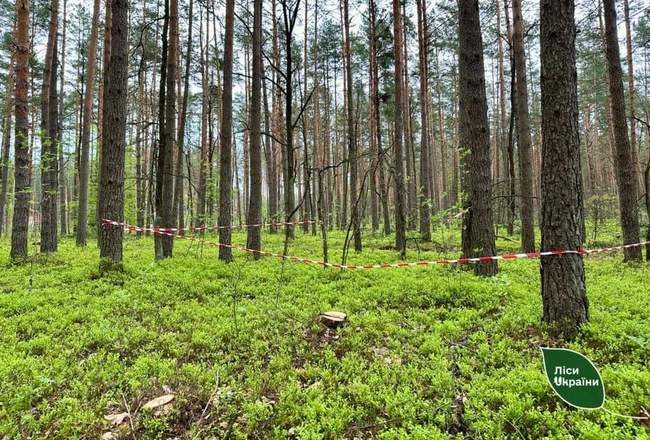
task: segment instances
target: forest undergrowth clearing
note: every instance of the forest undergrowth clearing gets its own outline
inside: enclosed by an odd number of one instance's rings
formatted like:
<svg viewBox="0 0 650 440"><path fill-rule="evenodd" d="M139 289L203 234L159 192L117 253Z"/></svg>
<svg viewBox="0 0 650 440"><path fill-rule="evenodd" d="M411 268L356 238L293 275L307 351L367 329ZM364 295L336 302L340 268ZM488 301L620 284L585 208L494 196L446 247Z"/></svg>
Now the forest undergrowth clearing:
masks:
<svg viewBox="0 0 650 440"><path fill-rule="evenodd" d="M447 266L354 272L344 272L266 258L256 261L236 251L234 264L218 262L215 248L177 241L173 260L153 262L153 238L129 236L125 242L125 272L99 276L96 247L79 250L72 240L64 240L59 254L34 258L32 263L11 266L7 258L8 242L0 242L0 339L0 432L10 438L26 436L37 438L123 438L228 438L447 438L452 434L475 438L650 438L648 426L604 413L570 409L554 395L543 374L539 345L562 346L585 353L600 368L607 390L606 408L634 416L650 406L650 284L647 266L623 266L621 253L585 258L591 320L573 344L552 340L540 322L539 261L527 260L500 263L500 275L491 279L476 278L470 271ZM458 257L458 231L442 228L433 235L438 247L409 242L408 261ZM350 263L397 262L397 253L390 250L391 237L365 235L362 254L350 253ZM320 259L321 239L298 231L288 254ZM324 326L317 317L328 310L346 313L345 325L332 329ZM142 409L151 399L173 393L174 397L160 412ZM338 260L345 235L335 231L330 238L331 261ZM264 234L263 249L282 252L282 235ZM594 246L619 243L606 230ZM516 251L517 242L499 240L499 251ZM114 426L104 416L130 414ZM233 243L245 243L245 232L234 232Z"/></svg>

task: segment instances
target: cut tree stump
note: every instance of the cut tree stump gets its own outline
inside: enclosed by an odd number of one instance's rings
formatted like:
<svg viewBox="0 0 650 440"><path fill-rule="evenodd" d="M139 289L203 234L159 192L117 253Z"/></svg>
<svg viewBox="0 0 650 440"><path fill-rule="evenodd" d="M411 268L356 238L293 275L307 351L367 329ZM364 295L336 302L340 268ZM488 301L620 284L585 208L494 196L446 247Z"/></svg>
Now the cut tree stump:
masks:
<svg viewBox="0 0 650 440"><path fill-rule="evenodd" d="M342 325L346 321L347 317L346 313L335 311L330 311L322 314L319 317L320 322L326 326L330 328L334 329Z"/></svg>

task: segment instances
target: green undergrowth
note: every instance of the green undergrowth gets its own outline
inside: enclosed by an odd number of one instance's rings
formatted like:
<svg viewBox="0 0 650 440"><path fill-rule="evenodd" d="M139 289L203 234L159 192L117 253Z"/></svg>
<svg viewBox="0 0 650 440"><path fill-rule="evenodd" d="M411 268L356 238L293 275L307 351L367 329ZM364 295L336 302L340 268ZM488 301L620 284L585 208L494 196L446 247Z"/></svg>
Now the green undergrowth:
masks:
<svg viewBox="0 0 650 440"><path fill-rule="evenodd" d="M499 275L491 279L476 278L471 271L446 266L347 272L266 258L256 261L236 250L233 264L217 262L215 247L182 241L176 242L174 259L153 262L153 238L126 236L124 270L100 274L97 248L76 249L73 240L65 239L57 255L34 255L27 264L13 265L8 261L8 241L0 241L0 438L96 439L111 431L114 438L162 439L171 438L298 438L302 439L377 438L389 439L498 438L615 439L650 438L648 425L599 411L572 410L554 395L544 376L539 346L562 346L583 352L600 368L606 387L606 409L633 416L650 405L650 274L647 265L623 266L621 253L586 259L590 320L574 343L551 340L542 324L538 260L502 261ZM432 244L409 240L408 261L460 256L458 229L438 228ZM360 254L350 251L349 263L398 262L391 237L375 236L364 230L364 250ZM320 237L298 231L288 254L322 259ZM345 312L349 320L337 330L327 330L316 317L329 309ZM153 398L170 392L177 397L161 411L146 411L141 405ZM331 262L340 262L344 233L332 232L330 239ZM282 252L282 234L263 234L263 249ZM133 418L113 427L103 416L128 410ZM500 251L516 251L519 244L504 237L497 242ZM614 230L593 244L617 244ZM245 233L235 231L233 243L245 244Z"/></svg>

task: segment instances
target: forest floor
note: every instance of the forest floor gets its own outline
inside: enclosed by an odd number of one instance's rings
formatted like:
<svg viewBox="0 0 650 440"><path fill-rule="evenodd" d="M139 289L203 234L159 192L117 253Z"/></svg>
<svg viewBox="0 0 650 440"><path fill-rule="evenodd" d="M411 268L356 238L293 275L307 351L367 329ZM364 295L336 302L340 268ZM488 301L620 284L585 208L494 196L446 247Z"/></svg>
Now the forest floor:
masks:
<svg viewBox="0 0 650 440"><path fill-rule="evenodd" d="M346 272L266 258L256 262L236 251L234 264L217 262L215 249L177 241L173 260L153 262L153 238L126 236L124 273L98 275L98 252L94 243L82 250L75 247L73 239L64 239L56 256L35 255L30 263L12 266L8 261L8 241L0 241L0 438L62 439L267 438L335 439L342 438L507 438L650 439L650 425L606 413L572 409L555 396L543 373L540 346L561 346L582 352L599 367L606 387L606 409L633 416L650 405L650 271L647 266L622 265L622 253L586 258L590 320L573 344L552 340L540 322L542 310L538 259L501 262L499 275L491 279L476 278L471 271L445 266ZM409 260L459 256L457 227L435 231L436 250L410 243ZM397 262L391 236L373 238L365 231L363 254L350 253L350 262ZM320 238L298 232L288 251L292 255L320 259ZM320 325L318 314L331 310L347 313L347 322L335 331ZM263 234L263 249L282 252L282 235ZM174 401L150 411L142 406L150 399L174 393ZM333 233L331 239L332 262L340 257L344 234ZM615 225L592 245L618 244ZM516 250L517 242L499 239L499 250ZM245 244L245 233L235 232L233 243ZM111 424L104 416L128 413Z"/></svg>

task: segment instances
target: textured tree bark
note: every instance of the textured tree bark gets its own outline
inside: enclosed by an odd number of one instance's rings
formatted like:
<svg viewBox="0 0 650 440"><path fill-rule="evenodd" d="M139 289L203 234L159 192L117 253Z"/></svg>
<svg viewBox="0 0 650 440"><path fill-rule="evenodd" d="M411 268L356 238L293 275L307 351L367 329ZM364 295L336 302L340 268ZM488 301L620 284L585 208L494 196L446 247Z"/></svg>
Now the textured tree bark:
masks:
<svg viewBox="0 0 650 440"><path fill-rule="evenodd" d="M107 85L111 59L112 35L112 10L113 0L105 0L105 12L104 29L102 81L100 82L98 92L99 96L98 115L97 146L98 151L97 153L98 167L100 174L102 166L101 160L103 156L102 153L103 143L105 138L104 134L108 99L107 98L108 90ZM99 204L99 196L98 196L95 209L96 218L99 222L98 226L97 241L101 248L101 240L103 236L98 230L102 228ZM153 182L153 172L149 175ZM152 147L152 156L154 150ZM79 145L79 153L81 148Z"/></svg>
<svg viewBox="0 0 650 440"><path fill-rule="evenodd" d="M296 178L294 154L294 146L293 95L293 75L294 71L292 50L293 34L300 5L300 0L295 3L289 4L288 0L279 0L282 6L283 22L283 28L285 48L285 70L283 75L285 82L285 144L283 150L283 163L284 199L285 221L288 223L292 222L294 217L295 197L295 182ZM285 236L288 238L294 238L295 234L295 228L290 224L285 225Z"/></svg>
<svg viewBox="0 0 650 440"><path fill-rule="evenodd" d="M476 257L486 255L495 255L496 251L491 199L492 189L489 124L487 116L487 102L486 98L482 39L479 14L478 0L458 0L459 16L459 143L462 154L462 166L463 170L462 181L464 192L463 208L470 210L463 217L462 240L463 253L465 257ZM479 263L475 265L475 274L490 276L497 274L497 265L495 261Z"/></svg>
<svg viewBox="0 0 650 440"><path fill-rule="evenodd" d="M268 215L271 225L269 228L269 233L275 233L277 229L274 225L277 213L277 188L276 163L273 145L274 141L269 134L271 133L271 120L269 108L267 86L264 77L262 80L263 87L264 117L265 131L264 152L266 169L268 197Z"/></svg>
<svg viewBox="0 0 650 440"><path fill-rule="evenodd" d="M109 219L122 221L124 216L124 175L126 136L126 126L128 83L128 0L111 0L111 54L106 80L106 107L103 124L104 128L101 155L101 164L99 184L98 203L100 219ZM122 249L123 229L113 227L99 227L100 256L102 260L102 268L109 268L115 263L122 263Z"/></svg>
<svg viewBox="0 0 650 440"><path fill-rule="evenodd" d="M396 236L396 247L400 252L400 258L406 259L406 214L403 149L403 105L404 101L403 80L404 63L402 58L403 54L403 38L401 8L400 0L393 0L394 34L395 78L395 92L394 105L395 127L393 153L394 169L394 186L395 208Z"/></svg>
<svg viewBox="0 0 650 440"><path fill-rule="evenodd" d="M507 151L507 140L505 128L506 126L507 104L507 96L505 82L505 70L503 42L501 18L502 9L502 4L500 0L496 0L496 23L498 36L497 41L498 73L499 91L499 132L497 133L498 147L501 151L501 156L503 159L503 163L498 163L497 167L504 170L503 175L507 175L506 165ZM497 221L505 219L503 209L499 209L497 213ZM507 193L502 189L497 190L501 196Z"/></svg>
<svg viewBox="0 0 650 440"><path fill-rule="evenodd" d="M58 189L57 182L57 152L56 133L57 113L56 108L58 104L57 100L56 61L59 4L58 0L51 0L50 5L50 16L48 36L43 72L43 79L41 97L41 119L40 128L41 150L41 185L42 189L41 200L41 223L40 227L41 235L40 248L43 253L55 252L57 248L57 226L56 203Z"/></svg>
<svg viewBox="0 0 650 440"><path fill-rule="evenodd" d="M158 110L157 115L158 123L157 127L158 133L156 149L155 182L155 198L154 225L157 227L163 227L165 214L164 199L166 195L166 175L168 158L167 155L171 153L167 148L167 132L165 127L167 120L166 106L167 104L166 96L168 83L167 78L167 70L169 66L168 60L169 54L169 33L170 15L169 0L164 0L164 16L161 43L160 72L158 95ZM163 241L167 238L155 233L154 238L154 252L156 260L164 258Z"/></svg>
<svg viewBox="0 0 650 440"><path fill-rule="evenodd" d="M372 115L374 119L373 125L374 129L376 148L375 162L376 164L374 174L378 169L378 175L375 177L378 179L379 195L382 209L383 225L383 231L386 236L391 233L390 223L390 213L388 205L388 197L384 173L384 157L382 143L382 134L380 104L379 91L379 76L377 54L376 13L376 4L374 0L369 0L370 52L370 64L372 88L371 104L372 108Z"/></svg>
<svg viewBox="0 0 650 440"><path fill-rule="evenodd" d="M183 173L185 136L189 93L189 87L191 68L192 43L194 1L190 0L189 8L188 35L186 54L184 80L181 110L179 118L179 127L177 137L177 153L175 165L174 209L175 210L174 217L176 218L179 229L185 228L184 189L184 175Z"/></svg>
<svg viewBox="0 0 650 440"><path fill-rule="evenodd" d="M406 162L405 167L406 172L405 176L407 192L407 230L414 230L417 228L418 218L418 187L417 183L418 179L416 168L415 149L412 108L412 91L409 79L409 64L408 37L406 26L402 25L403 34L403 46L404 74L403 78L404 84L404 110L403 114L404 120L404 141L405 158ZM402 19L403 23L407 17L405 1L402 4Z"/></svg>
<svg viewBox="0 0 650 440"><path fill-rule="evenodd" d="M272 69L272 85L271 89L272 95L271 112L272 110L270 124L273 137L270 144L271 168L269 174L269 216L272 224L269 229L270 233L275 234L278 228L272 223L279 222L280 184L280 169L281 165L278 161L278 151L282 151L283 147L279 141L283 138L283 132L280 121L282 120L281 95L279 84L279 75L276 69ZM278 31L277 8L276 0L272 0L272 49L273 63L276 67L279 66L280 60L279 35Z"/></svg>
<svg viewBox="0 0 650 440"><path fill-rule="evenodd" d="M516 84L515 90L516 98L517 124L519 155L520 192L520 203L522 227L521 237L522 251L527 252L535 252L534 218L533 184L532 142L531 138L528 107L528 96L526 72L526 63L523 31L524 27L521 5L521 0L512 0L513 12L513 49L515 60Z"/></svg>
<svg viewBox="0 0 650 440"><path fill-rule="evenodd" d="M350 35L349 26L349 0L343 0L344 24L344 48L346 84L347 109L346 118L347 127L348 157L350 174L349 177L349 189L351 213L351 220L353 231L354 247L356 252L362 252L362 245L360 223L360 209L359 205L356 201L358 196L358 164L359 160L357 152L356 137L356 132L354 122L353 88L354 88L352 72Z"/></svg>
<svg viewBox="0 0 650 440"><path fill-rule="evenodd" d="M435 48L434 66L436 73L436 96L438 120L438 127L440 148L435 148L434 144L431 145L431 153L430 170L436 171L431 180L431 186L435 209L443 209L447 195L443 194L445 185L442 171L444 171L444 177L446 177L446 167L444 164L444 158L443 151L447 151L448 147L447 138L445 131L445 114L442 101L442 78L439 62L439 48ZM452 184L449 190L449 195L448 199L451 205L455 205L457 200L457 181L452 180ZM452 143L452 155L454 154L453 150L455 150L455 139ZM455 171L452 167L452 178ZM456 81L456 78L454 78L454 86ZM457 89L454 87L454 94Z"/></svg>
<svg viewBox="0 0 650 440"><path fill-rule="evenodd" d="M41 138L46 140L41 145L41 186L42 190L41 199L41 232L40 249L42 253L57 252L58 242L57 203L58 191L58 146L59 142L58 125L58 101L57 82L58 44L56 31L54 37L51 65L51 69L49 77L50 84L48 90L49 96L47 114L47 131L42 133ZM52 14L56 11L58 23L58 4L56 8L52 7Z"/></svg>
<svg viewBox="0 0 650 440"><path fill-rule="evenodd" d="M12 53L8 70L7 83L3 124L3 130L2 153L0 163L0 238L4 231L8 189L11 137L12 115L13 98L15 82L15 74L14 69L15 57L15 53Z"/></svg>
<svg viewBox="0 0 650 440"><path fill-rule="evenodd" d="M158 225L165 228L172 228L176 226L176 219L174 205L174 164L176 121L176 85L178 71L177 67L179 38L178 23L178 0L167 0L166 5L168 16L168 24L163 27L168 29L168 37L166 42L163 38L163 48L167 42L167 51L163 50L163 62L166 62L166 68L160 79L166 83L160 99L164 99L164 105L159 107L164 116L164 122L161 126L161 132L160 147L158 159L157 182L157 209ZM173 236L163 235L158 235L158 245L156 249L156 258L160 259L172 257L174 240Z"/></svg>
<svg viewBox="0 0 650 440"><path fill-rule="evenodd" d="M644 173L645 201L645 205L646 213L648 220L646 231L646 260L650 262L650 126L646 126L646 149L648 156Z"/></svg>
<svg viewBox="0 0 650 440"><path fill-rule="evenodd" d="M199 164L199 173L197 189L196 216L194 221L195 227L200 227L206 224L206 204L207 182L208 169L211 165L208 162L208 149L210 148L208 144L208 131L209 121L208 117L210 96L208 70L209 48L208 35L203 41L203 32L204 26L201 24L199 40L201 45L201 75L202 89L201 112L201 146Z"/></svg>
<svg viewBox="0 0 650 440"><path fill-rule="evenodd" d="M219 191L220 195L219 202L219 225L228 225L232 224L232 135L232 82L233 60L234 20L235 0L226 0L225 32L224 49L223 80L222 108L220 138L220 174ZM228 262L232 261L232 249L228 247L231 243L231 229L222 227L219 231L219 242L223 245L219 249L219 259Z"/></svg>
<svg viewBox="0 0 650 440"><path fill-rule="evenodd" d="M431 241L430 201L429 187L428 183L430 172L429 168L430 140L428 96L429 91L428 82L428 38L427 9L426 0L417 0L418 28L419 58L420 88L421 135L420 162L420 186L419 190L420 198L419 202L420 216L420 235L422 240L427 241Z"/></svg>
<svg viewBox="0 0 650 440"><path fill-rule="evenodd" d="M574 0L542 0L540 9L542 144L542 251L558 249L579 250L583 242L583 195L578 125L578 107L577 98L574 5ZM543 309L543 320L552 326L552 333L570 339L576 336L579 326L588 320L588 304L586 293L583 259L581 255L572 254L563 256L549 256L541 258L541 269Z"/></svg>
<svg viewBox="0 0 650 440"><path fill-rule="evenodd" d="M644 178L641 174L639 155L639 149L637 144L637 140L635 112L635 94L634 67L632 33L630 18L629 4L629 0L623 0L624 16L626 36L626 56L627 70L628 92L628 115L630 122L630 144L635 168L635 172L639 178L639 188L644 187Z"/></svg>
<svg viewBox="0 0 650 440"><path fill-rule="evenodd" d="M318 45L314 44L312 49L313 85L314 120L313 129L314 143L313 156L314 167L317 171L311 175L318 180L314 183L319 186L315 189L317 192L312 199L314 205L315 211L312 212L312 220L320 218L321 222L325 222L324 214L326 213L324 194L321 187L322 181L321 171L325 166L321 133L320 93L320 85L319 74L320 70ZM319 5L318 0L314 1L314 41L319 42L318 28L319 24L318 17ZM317 228L316 223L312 223L312 235L316 235ZM325 225L321 224L321 229L328 227Z"/></svg>
<svg viewBox="0 0 650 440"><path fill-rule="evenodd" d="M135 145L136 163L136 225L139 227L144 227L145 215L145 179L146 159L143 161L143 149L146 157L146 145L144 145L144 127L146 122L144 111L145 88L144 65L144 55L142 53L138 74L137 120L136 139ZM137 236L140 237L143 233L138 231Z"/></svg>
<svg viewBox="0 0 650 440"><path fill-rule="evenodd" d="M76 242L78 246L85 246L87 239L88 207L89 179L89 166L90 136L92 120L96 61L99 22L100 4L100 0L94 0L91 33L88 45L88 65L86 79L86 90L83 103L83 113L81 145L79 163L79 188L78 219L76 233Z"/></svg>
<svg viewBox="0 0 650 440"><path fill-rule="evenodd" d="M514 234L514 225L516 214L516 185L515 156L514 152L515 146L515 137L516 95L515 91L516 85L516 62L513 51L513 36L510 18L509 9L506 4L504 11L509 44L510 66L510 88L512 92L510 95L510 113L509 122L506 140L506 146L508 179L508 192L509 190L507 209L507 232L510 237Z"/></svg>
<svg viewBox="0 0 650 440"><path fill-rule="evenodd" d="M13 261L27 258L28 223L29 219L29 202L31 193L30 176L31 152L29 148L29 109L30 103L28 94L29 86L29 58L30 54L29 31L30 4L29 0L16 0L15 60L15 73L16 77L15 90L15 136L14 147L15 169L14 173L15 187L13 219L12 226L11 249L10 254Z"/></svg>
<svg viewBox="0 0 650 440"><path fill-rule="evenodd" d="M308 19L309 1L305 0L304 5L304 20L303 57L302 88L301 106L305 106L301 118L302 124L303 146L302 169L303 173L302 178L303 188L302 193L304 196L302 203L301 213L302 229L305 234L309 232L309 225L308 221L313 219L312 207L311 166L310 159L309 124L309 120L307 108L308 104L308 78L309 74L308 63L309 18Z"/></svg>
<svg viewBox="0 0 650 440"><path fill-rule="evenodd" d="M379 161L379 151L377 145L377 131L374 100L377 93L375 88L376 84L374 80L374 64L376 61L376 43L374 9L375 8L373 0L369 0L368 13L369 19L368 42L368 63L369 93L368 97L369 101L368 106L368 130L370 155L370 206L372 234L375 235L379 228L379 204L377 178L377 173Z"/></svg>
<svg viewBox="0 0 650 440"><path fill-rule="evenodd" d="M59 82L58 111L57 131L59 135L59 139L57 151L58 157L58 174L59 204L60 234L62 236L67 235L68 231L66 178L63 145L61 141L65 107L65 73L66 59L67 15L67 0L63 0L63 20L61 56Z"/></svg>
<svg viewBox="0 0 650 440"><path fill-rule="evenodd" d="M618 40L615 0L603 0L604 11L607 61L609 76L609 92L615 145L619 195L620 219L625 244L639 243L640 231L637 200L638 196L638 181L634 159L628 136L624 97ZM625 261L641 261L641 247L632 247L624 249Z"/></svg>
<svg viewBox="0 0 650 440"><path fill-rule="evenodd" d="M253 64L250 115L250 151L249 155L250 161L250 183L249 206L247 220L248 225L256 225L261 223L262 195L261 120L262 77L264 73L262 63L262 0L255 0L253 15ZM261 250L261 226L249 226L247 236L247 249ZM259 254L253 254L255 258L259 258Z"/></svg>

